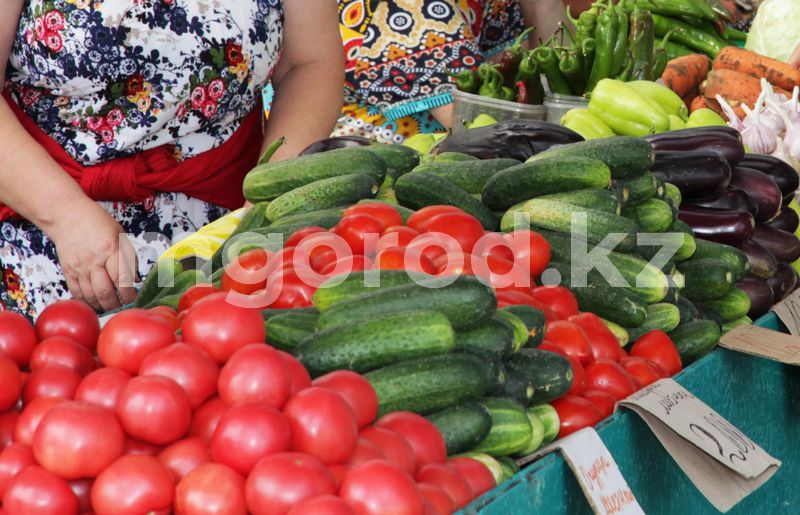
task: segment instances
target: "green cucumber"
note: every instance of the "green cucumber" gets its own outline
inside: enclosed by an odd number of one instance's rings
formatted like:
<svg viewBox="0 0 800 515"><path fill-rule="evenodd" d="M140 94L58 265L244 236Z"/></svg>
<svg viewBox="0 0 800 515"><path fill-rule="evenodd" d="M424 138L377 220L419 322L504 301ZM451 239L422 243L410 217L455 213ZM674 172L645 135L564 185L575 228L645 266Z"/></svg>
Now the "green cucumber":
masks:
<svg viewBox="0 0 800 515"><path fill-rule="evenodd" d="M676 305L679 310L680 319L681 323L684 323L696 320L700 318L700 313L694 303L684 296L679 296Z"/></svg>
<svg viewBox="0 0 800 515"><path fill-rule="evenodd" d="M167 288L167 283L173 280L184 271L182 265L179 260L169 258L158 260L145 279L137 297L134 302L134 307L143 307L152 301Z"/></svg>
<svg viewBox="0 0 800 515"><path fill-rule="evenodd" d="M448 287L429 287L425 285L412 284L381 289L339 302L322 312L318 324L319 328L323 329L358 320L364 320L386 314L412 310L426 310L439 311L447 317L455 330L462 331L479 325L494 313L497 301L492 289L473 276L458 276Z"/></svg>
<svg viewBox="0 0 800 515"><path fill-rule="evenodd" d="M498 457L511 455L525 448L532 437L532 427L524 407L513 400L505 398L490 397L482 400L482 404L488 408L492 421L492 425L489 433L472 449L477 452L483 452L492 456Z"/></svg>
<svg viewBox="0 0 800 515"><path fill-rule="evenodd" d="M266 217L270 220L276 220L289 215L311 212L354 203L359 200L366 198L372 198L377 194L379 186L373 177L365 174L348 174L321 180L310 183L285 193L271 201L266 211Z"/></svg>
<svg viewBox="0 0 800 515"><path fill-rule="evenodd" d="M634 341L643 335L654 330L661 330L665 332L669 332L676 328L681 322L680 312L679 308L675 305L667 303L658 303L647 306L647 318L640 328L628 328L629 337Z"/></svg>
<svg viewBox="0 0 800 515"><path fill-rule="evenodd" d="M630 219L636 222L641 232L648 233L659 233L666 232L672 226L674 219L672 210L668 204L662 200L652 198L635 205L627 206L622 210L622 216Z"/></svg>
<svg viewBox="0 0 800 515"><path fill-rule="evenodd" d="M405 360L452 352L454 345L454 332L447 318L443 315L434 311L412 311L386 315L336 326L313 333L299 344L293 353L314 377L339 369L346 369L362 373Z"/></svg>
<svg viewBox="0 0 800 515"><path fill-rule="evenodd" d="M718 344L721 334L720 326L715 322L708 320L694 320L680 325L668 334L676 346L680 355L684 367L696 360L712 351Z"/></svg>
<svg viewBox="0 0 800 515"><path fill-rule="evenodd" d="M744 291L738 288L734 288L731 292L721 298L706 301L699 304L704 305L718 313L723 322L731 322L747 315L751 307L751 301Z"/></svg>
<svg viewBox="0 0 800 515"><path fill-rule="evenodd" d="M575 217L575 225L576 229L585 230L586 240L592 243L613 246L612 250L617 249L623 252L631 251L635 245L636 234L639 230L638 225L632 220L597 210L578 207L561 202L537 198L516 206L505 213L501 221L501 231L510 232L516 229L517 219L524 224L526 220L531 228L548 230L573 236L573 215L583 215ZM621 241L615 245L608 244L604 239L616 233L623 235ZM581 217L586 222L582 229Z"/></svg>
<svg viewBox="0 0 800 515"><path fill-rule="evenodd" d="M747 276L750 270L750 264L746 255L738 249L731 246L697 238L696 243L696 250L692 259L712 258L721 260L727 263L733 274L736 282Z"/></svg>
<svg viewBox="0 0 800 515"><path fill-rule="evenodd" d="M488 409L482 404L475 402L471 402L443 409L426 417L441 433L446 445L447 454L451 455L471 450L479 442L487 436L492 426L492 418Z"/></svg>
<svg viewBox="0 0 800 515"><path fill-rule="evenodd" d="M471 155L458 152L444 152L434 156L432 162L462 162L475 161L479 159Z"/></svg>
<svg viewBox="0 0 800 515"><path fill-rule="evenodd" d="M528 159L529 162L537 160L550 158L579 156L599 160L606 164L611 171L612 177L616 179L632 178L650 170L654 162L655 155L652 147L648 142L641 138L622 136L596 139L558 146L536 155Z"/></svg>
<svg viewBox="0 0 800 515"><path fill-rule="evenodd" d="M678 219L673 222L672 231L675 232L679 232L683 234L683 243L673 257L673 261L683 261L693 257L697 248L697 243L692 230L686 223Z"/></svg>
<svg viewBox="0 0 800 515"><path fill-rule="evenodd" d="M665 182L664 185L664 197L670 199L675 206L680 206L682 202L682 195L678 187L671 183Z"/></svg>
<svg viewBox="0 0 800 515"><path fill-rule="evenodd" d="M520 457L530 455L541 447L544 439L544 424L540 418L531 410L526 410L526 414L529 420L532 430L532 434L530 439L525 447L517 452L516 455Z"/></svg>
<svg viewBox="0 0 800 515"><path fill-rule="evenodd" d="M492 318L492 319L503 323L513 331L513 341L512 352L515 352L527 344L529 338L527 325L519 317L509 311L503 310L498 310Z"/></svg>
<svg viewBox="0 0 800 515"><path fill-rule="evenodd" d="M542 199L558 201L567 204L575 206L594 209L616 215L620 215L621 211L621 203L618 195L609 190L603 189L583 189L541 196Z"/></svg>
<svg viewBox="0 0 800 515"><path fill-rule="evenodd" d="M542 444L545 445L550 443L556 439L560 430L560 419L556 410L549 404L543 403L528 407L527 411L532 413L538 417L543 424L544 431Z"/></svg>
<svg viewBox="0 0 800 515"><path fill-rule="evenodd" d="M486 230L495 230L498 225L498 220L495 214L480 201L447 179L434 175L422 172L416 172L405 175L398 179L395 185L395 193L400 204L413 209L419 209L433 205L451 205L459 208L478 219Z"/></svg>
<svg viewBox="0 0 800 515"><path fill-rule="evenodd" d="M629 194L626 202L626 206L634 205L645 201L659 194L659 188L663 193L663 187L661 187L653 174L648 171L636 177L625 179L615 179L615 187L626 188Z"/></svg>
<svg viewBox="0 0 800 515"><path fill-rule="evenodd" d="M589 188L607 188L610 182L610 173L608 167L598 160L575 157L564 157L555 159L540 160L525 163L502 170L488 180L481 194L483 203L493 210L504 210L519 203L539 196Z"/></svg>
<svg viewBox="0 0 800 515"><path fill-rule="evenodd" d="M602 319L607 328L611 331L619 343L621 347L624 347L631 341L629 332L625 328L618 324L605 319Z"/></svg>
<svg viewBox="0 0 800 515"><path fill-rule="evenodd" d="M172 285L168 287L161 288L160 292L148 303L143 308L148 309L159 305L165 305L160 303L161 299L168 296L178 295L179 296L189 288L198 284L208 284L208 279L204 273L200 270L191 269L185 270L177 275L174 279Z"/></svg>
<svg viewBox="0 0 800 515"><path fill-rule="evenodd" d="M378 416L395 411L410 411L421 414L428 414L469 401L475 401L484 396L490 386L485 366L479 358L467 354L452 353L401 362L368 373L363 375L376 391L379 401Z"/></svg>
<svg viewBox="0 0 800 515"><path fill-rule="evenodd" d="M748 316L743 316L743 317L724 323L722 327L722 333L725 333L741 325L753 325L753 320Z"/></svg>
<svg viewBox="0 0 800 515"><path fill-rule="evenodd" d="M526 406L535 403L548 402L556 399L567 392L571 387L573 379L572 367L567 359L558 354L537 349L530 349L524 348L512 356L505 364L506 371L505 396L512 398Z"/></svg>
<svg viewBox="0 0 800 515"><path fill-rule="evenodd" d="M487 356L499 359L506 359L515 351L514 343L515 335L513 328L503 321L494 318L490 318L476 327L466 331L457 333L455 337L455 351L469 353L479 356Z"/></svg>
<svg viewBox="0 0 800 515"><path fill-rule="evenodd" d="M294 314L312 315L319 316L319 311L313 307L306 307L304 308L266 308L261 310L263 320L267 321L277 316L291 313Z"/></svg>
<svg viewBox="0 0 800 515"><path fill-rule="evenodd" d="M321 180L343 175L356 174L365 174L371 176L376 184L381 184L386 174L387 168L386 162L373 151L358 147L351 147L259 165L249 172L244 180L243 189L245 198L252 202L274 199L285 193L308 184Z"/></svg>
<svg viewBox="0 0 800 515"><path fill-rule="evenodd" d="M300 343L314 332L318 315L305 313L296 313L294 309L289 312L271 317L266 322L267 342L274 347L292 353Z"/></svg>
<svg viewBox="0 0 800 515"><path fill-rule="evenodd" d="M706 305L698 303L696 306L698 311L700 315L699 319L704 320L713 321L721 329L724 324L723 320L719 313L714 310Z"/></svg>
<svg viewBox="0 0 800 515"><path fill-rule="evenodd" d="M333 304L384 288L403 285L433 283L438 280L435 276L403 270L388 270L372 269L374 270L355 271L350 273L334 276L322 283L313 295L312 300L315 307L322 312L330 308Z"/></svg>
<svg viewBox="0 0 800 515"><path fill-rule="evenodd" d="M496 484L497 485L501 484L505 479L504 468L497 459L484 453L472 452L465 452L452 457L457 458L468 458L473 459L483 464L492 474Z"/></svg>
<svg viewBox="0 0 800 515"><path fill-rule="evenodd" d="M177 311L179 307L180 298L182 297L183 293L174 293L172 294L168 294L161 297L148 304L147 309L158 306L162 306L169 307Z"/></svg>
<svg viewBox="0 0 800 515"><path fill-rule="evenodd" d="M409 172L419 164L420 160L420 154L412 148L400 145L375 143L364 148L381 157L386 165L386 177L395 180L399 177Z"/></svg>
<svg viewBox="0 0 800 515"><path fill-rule="evenodd" d="M513 305L500 309L497 313L509 312L519 318L525 324L527 331L527 340L524 346L531 347L536 347L544 340L545 326L546 320L543 312L536 308L526 305Z"/></svg>
<svg viewBox="0 0 800 515"><path fill-rule="evenodd" d="M435 161L417 166L411 173L423 172L446 179L470 194L480 194L488 180L501 170L520 164L518 160L505 158L480 160L461 162L447 162Z"/></svg>
<svg viewBox="0 0 800 515"><path fill-rule="evenodd" d="M314 225L329 229L336 225L341 218L345 207L343 206L338 206L330 208L288 215L280 218L272 222L269 227L277 229L282 227L295 226L302 224L306 224L306 226L310 226Z"/></svg>
<svg viewBox="0 0 800 515"><path fill-rule="evenodd" d="M486 354L482 358L489 384L489 388L487 391L487 395L501 395L505 386L506 378L506 371L504 363L500 358Z"/></svg>
<svg viewBox="0 0 800 515"><path fill-rule="evenodd" d="M700 259L695 258L678 264L678 269L684 276L684 286L681 293L693 301L707 301L721 298L730 293L734 287L734 276L730 266L726 262L719 259L707 258Z"/></svg>
<svg viewBox="0 0 800 515"><path fill-rule="evenodd" d="M512 479L521 469L514 459L508 456L498 456L497 459L501 465L503 469L504 477L504 481Z"/></svg>

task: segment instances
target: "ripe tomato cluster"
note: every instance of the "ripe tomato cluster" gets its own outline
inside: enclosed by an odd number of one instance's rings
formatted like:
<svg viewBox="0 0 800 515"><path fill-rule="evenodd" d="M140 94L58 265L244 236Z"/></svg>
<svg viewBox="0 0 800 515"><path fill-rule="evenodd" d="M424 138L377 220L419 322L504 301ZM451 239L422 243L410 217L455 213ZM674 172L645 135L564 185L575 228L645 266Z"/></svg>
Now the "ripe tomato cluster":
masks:
<svg viewBox="0 0 800 515"><path fill-rule="evenodd" d="M309 514L450 513L495 485L494 477L484 464L468 458L447 459L443 437L423 416L400 411L377 418L379 400L372 386L356 372L337 371L313 380L297 358L265 344L265 325L259 310L231 305L222 291L193 289L185 293L180 316L170 309L130 309L114 315L102 329L92 308L78 301L62 301L47 307L34 326L17 314L0 311L0 513L9 515L70 514L120 515L150 513L203 514Z"/></svg>

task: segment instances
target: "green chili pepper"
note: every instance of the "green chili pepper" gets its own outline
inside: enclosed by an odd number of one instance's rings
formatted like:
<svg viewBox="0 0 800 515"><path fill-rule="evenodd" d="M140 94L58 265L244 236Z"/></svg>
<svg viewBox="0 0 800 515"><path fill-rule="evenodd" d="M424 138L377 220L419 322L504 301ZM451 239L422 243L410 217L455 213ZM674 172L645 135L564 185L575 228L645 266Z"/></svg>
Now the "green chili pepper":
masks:
<svg viewBox="0 0 800 515"><path fill-rule="evenodd" d="M632 51L630 48L627 51L625 65L623 69L614 79L624 82L628 82L631 78L634 61Z"/></svg>
<svg viewBox="0 0 800 515"><path fill-rule="evenodd" d="M655 45L661 47L662 45L666 52L668 61L674 59L678 57L690 55L696 52L682 45L675 43L671 41L666 41L666 43L663 39L655 38Z"/></svg>
<svg viewBox="0 0 800 515"><path fill-rule="evenodd" d="M581 53L584 65L583 67L584 75L584 82L588 81L589 76L594 62L596 44L594 38L587 38L581 44Z"/></svg>
<svg viewBox="0 0 800 515"><path fill-rule="evenodd" d="M609 7L604 9L598 18L595 34L595 55L592 67L586 87L586 91L592 91L596 85L601 79L608 78L610 73L613 59L613 52L617 34L618 20L613 8Z"/></svg>
<svg viewBox="0 0 800 515"><path fill-rule="evenodd" d="M589 9L581 13L577 19L572 17L569 8L567 8L567 15L569 20L576 27L576 41L580 44L585 40L594 37L599 11L598 6L595 4Z"/></svg>
<svg viewBox="0 0 800 515"><path fill-rule="evenodd" d="M627 54L628 37L629 29L629 17L627 12L620 3L613 9L618 21L618 25L616 39L613 50L613 55L611 67L609 74L611 77L616 76L621 72L624 67Z"/></svg>
<svg viewBox="0 0 800 515"><path fill-rule="evenodd" d="M667 114L656 104L645 98L622 82L610 79L602 79L592 93L592 98L589 104L589 111L602 120L616 133L623 135L639 136L669 130L669 119Z"/></svg>
<svg viewBox="0 0 800 515"><path fill-rule="evenodd" d="M583 67L582 57L577 48L571 47L562 51L559 61L559 70L568 82L574 95L582 95L585 88L585 81Z"/></svg>
<svg viewBox="0 0 800 515"><path fill-rule="evenodd" d="M635 0L636 7L649 11L654 14L673 17L683 17L703 19L710 21L715 21L717 16L705 0Z"/></svg>
<svg viewBox="0 0 800 515"><path fill-rule="evenodd" d="M745 32L738 30L726 25L723 30L722 38L729 41L746 41L748 34Z"/></svg>
<svg viewBox="0 0 800 515"><path fill-rule="evenodd" d="M490 98L502 99L503 77L496 66L485 63L479 67L478 71L479 75L482 79L482 84L478 90L479 95Z"/></svg>
<svg viewBox="0 0 800 515"><path fill-rule="evenodd" d="M524 55L520 63L515 79L515 83L524 82L526 87L526 91L528 99L528 103L533 104L541 104L543 97L543 90L540 78L540 70L538 64L533 55L533 51L527 51Z"/></svg>
<svg viewBox="0 0 800 515"><path fill-rule="evenodd" d="M506 86L501 87L500 99L508 101L514 101L516 96L514 89Z"/></svg>
<svg viewBox="0 0 800 515"><path fill-rule="evenodd" d="M664 39L660 43L659 45L654 48L653 52L651 77L654 79L660 78L664 70L669 59L665 45L669 43L669 38L673 33L674 29L665 35Z"/></svg>
<svg viewBox="0 0 800 515"><path fill-rule="evenodd" d="M560 94L571 95L572 91L567 81L559 69L559 65L555 50L547 46L541 46L533 50L533 55L540 69L547 79L549 89L554 93Z"/></svg>
<svg viewBox="0 0 800 515"><path fill-rule="evenodd" d="M631 16L631 23L629 39L629 44L633 61L630 78L637 80L653 80L652 73L652 65L654 38L654 29L653 18L648 10L635 9Z"/></svg>
<svg viewBox="0 0 800 515"><path fill-rule="evenodd" d="M454 77L456 88L461 91L473 94L477 92L481 84L481 80L473 70L464 70L455 74L447 71L446 72L450 77Z"/></svg>
<svg viewBox="0 0 800 515"><path fill-rule="evenodd" d="M499 65L499 70L503 76L506 85L510 86L514 84L514 79L523 56L522 44L534 27L529 27L520 34L511 46L506 48L501 55Z"/></svg>
<svg viewBox="0 0 800 515"><path fill-rule="evenodd" d="M652 15L656 35L662 37L672 29L676 29L672 37L674 41L697 51L705 53L713 59L728 44L719 37L699 29L677 20L657 15Z"/></svg>

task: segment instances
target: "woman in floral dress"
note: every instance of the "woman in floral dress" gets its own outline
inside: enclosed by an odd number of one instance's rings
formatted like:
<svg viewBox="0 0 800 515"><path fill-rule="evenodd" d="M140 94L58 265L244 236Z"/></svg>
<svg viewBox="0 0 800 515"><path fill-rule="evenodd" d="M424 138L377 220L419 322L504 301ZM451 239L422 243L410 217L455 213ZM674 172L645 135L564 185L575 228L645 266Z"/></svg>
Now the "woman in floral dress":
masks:
<svg viewBox="0 0 800 515"><path fill-rule="evenodd" d="M0 22L0 87L0 309L19 311L32 318L51 301L71 295L87 301L99 310L109 310L133 299L133 275L144 276L157 255L166 248L173 237L196 230L228 210L242 206L241 181L267 143L285 135L286 142L273 159L293 156L312 141L328 136L341 109L342 57L334 3L324 0L5 0ZM276 92L267 129L262 131L260 91L270 78ZM139 253L137 271L135 252L149 246L149 254Z"/></svg>

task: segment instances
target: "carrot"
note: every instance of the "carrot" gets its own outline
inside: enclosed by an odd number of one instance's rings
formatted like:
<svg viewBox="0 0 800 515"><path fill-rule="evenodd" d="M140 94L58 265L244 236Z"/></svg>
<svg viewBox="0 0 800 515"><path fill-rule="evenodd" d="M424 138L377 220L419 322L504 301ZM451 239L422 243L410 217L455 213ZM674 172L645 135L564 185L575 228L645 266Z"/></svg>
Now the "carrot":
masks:
<svg viewBox="0 0 800 515"><path fill-rule="evenodd" d="M760 79L738 71L723 69L715 69L709 74L707 79L701 86L701 93L710 108L718 112L722 111L716 99L717 94L725 99L738 114L742 113L741 105L746 105L752 109L756 102L761 91ZM792 98L788 92L778 87L774 87L775 92L783 95L787 98Z"/></svg>
<svg viewBox="0 0 800 515"><path fill-rule="evenodd" d="M703 54L694 54L680 57L669 61L661 77L664 84L680 96L683 97L698 87L701 82L705 79L709 71L710 63L708 57Z"/></svg>
<svg viewBox="0 0 800 515"><path fill-rule="evenodd" d="M692 99L688 109L691 114L699 109L705 108L709 108L709 106L705 99L702 95L698 95Z"/></svg>
<svg viewBox="0 0 800 515"><path fill-rule="evenodd" d="M791 92L795 86L800 86L800 70L786 63L734 46L728 46L718 54L714 62L714 69L732 70L744 73L756 78L764 77L774 86Z"/></svg>

